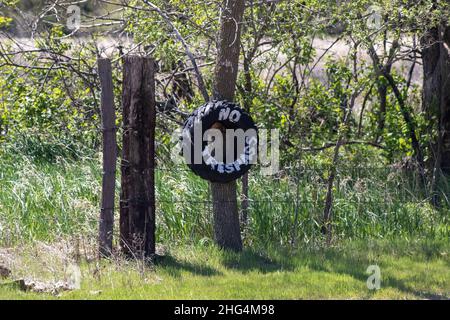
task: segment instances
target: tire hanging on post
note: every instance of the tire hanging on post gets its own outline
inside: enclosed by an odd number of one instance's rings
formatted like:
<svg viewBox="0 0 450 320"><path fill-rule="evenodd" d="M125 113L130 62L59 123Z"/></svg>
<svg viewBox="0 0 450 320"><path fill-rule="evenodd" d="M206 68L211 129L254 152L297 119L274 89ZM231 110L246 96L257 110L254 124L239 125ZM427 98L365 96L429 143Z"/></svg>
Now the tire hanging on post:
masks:
<svg viewBox="0 0 450 320"><path fill-rule="evenodd" d="M256 160L258 141L257 132L257 128L253 120L248 113L235 104L227 101L213 101L203 105L192 113L185 122L183 127L182 142L185 160L190 169L196 174L204 179L213 182L227 183L236 180L245 174ZM219 129L225 137L227 129L240 130L245 134L245 140L239 149L239 143L234 143L234 150L224 150L224 158L228 155L225 154L232 152L234 156L232 162L226 162L225 159L216 159L210 152L209 143L205 138L205 134L210 129ZM196 144L201 144L201 149L195 147ZM196 134L196 125L200 125L198 131ZM201 150L201 158L197 153Z"/></svg>

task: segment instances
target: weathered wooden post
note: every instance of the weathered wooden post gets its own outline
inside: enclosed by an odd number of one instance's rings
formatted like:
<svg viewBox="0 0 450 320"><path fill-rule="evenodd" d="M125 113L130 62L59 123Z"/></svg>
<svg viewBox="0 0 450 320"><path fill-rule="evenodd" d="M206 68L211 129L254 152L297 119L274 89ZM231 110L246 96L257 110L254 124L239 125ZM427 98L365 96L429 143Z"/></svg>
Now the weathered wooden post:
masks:
<svg viewBox="0 0 450 320"><path fill-rule="evenodd" d="M103 143L103 168L102 191L101 210L99 224L99 257L105 257L111 256L112 248L114 217L115 183L115 177L117 153L115 115L111 61L108 59L98 58L98 71L101 84L101 107L102 121Z"/></svg>
<svg viewBox="0 0 450 320"><path fill-rule="evenodd" d="M122 250L126 255L139 258L152 256L155 252L155 192L154 185L155 145L154 141L155 133L156 111L154 75L155 69L155 61L150 58L135 56L128 56L123 59L123 94L122 98L123 116L123 153L121 167L122 174L121 183L120 216L120 241Z"/></svg>

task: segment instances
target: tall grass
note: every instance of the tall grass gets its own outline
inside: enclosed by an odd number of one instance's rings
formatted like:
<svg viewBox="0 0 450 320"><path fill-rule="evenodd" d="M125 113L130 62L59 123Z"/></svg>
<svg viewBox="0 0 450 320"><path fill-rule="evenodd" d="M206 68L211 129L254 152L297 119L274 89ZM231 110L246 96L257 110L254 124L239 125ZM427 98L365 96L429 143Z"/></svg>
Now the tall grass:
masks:
<svg viewBox="0 0 450 320"><path fill-rule="evenodd" d="M16 148L2 148L0 167L0 245L6 246L25 241L42 240L49 241L63 237L73 236L96 237L101 185L101 155L70 157L66 156L42 159ZM444 182L442 191L443 205L439 210L431 206L417 183L417 178L409 172L391 169L358 168L340 169L335 185L333 215L333 228L336 239L400 238L405 239L431 238L448 239L449 229L450 205L445 200L449 190ZM243 233L246 244L256 246L283 245L295 243L316 243L322 241L320 223L325 195L327 171L320 169L285 169L275 177L261 176L256 167L250 174L250 197L249 222ZM167 165L156 170L157 210L157 237L159 242L182 243L194 243L212 241L212 207L207 183L182 166L171 167ZM120 179L117 177L117 208L118 204Z"/></svg>
<svg viewBox="0 0 450 320"><path fill-rule="evenodd" d="M449 203L444 200L442 206L439 210L431 206L417 183L417 177L410 172L383 168L341 168L338 173L333 192L334 196L333 215L333 232L337 239L357 239L398 237L406 239L417 238L449 238ZM281 243L296 242L312 242L321 241L320 225L326 193L327 170L322 169L289 169L280 178L268 178L252 174L250 191L251 205L251 235L254 241L277 242ZM441 189L442 194L449 194L448 190Z"/></svg>
<svg viewBox="0 0 450 320"><path fill-rule="evenodd" d="M92 159L84 159L77 162L58 159L54 162L34 162L26 157L2 155L2 160L0 166L0 244L10 244L24 240L50 240L67 235L75 235L90 232L96 225L96 214L100 193L100 184L101 174L96 161Z"/></svg>

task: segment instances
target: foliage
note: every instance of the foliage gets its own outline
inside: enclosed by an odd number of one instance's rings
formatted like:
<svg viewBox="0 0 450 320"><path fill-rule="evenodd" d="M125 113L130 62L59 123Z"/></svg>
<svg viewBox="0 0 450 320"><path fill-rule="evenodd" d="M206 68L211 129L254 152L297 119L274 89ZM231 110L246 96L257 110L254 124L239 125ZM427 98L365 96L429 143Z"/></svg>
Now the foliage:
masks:
<svg viewBox="0 0 450 320"><path fill-rule="evenodd" d="M448 234L448 186L442 181L442 208L432 208L426 205L429 196L426 186L419 186L409 164L416 155L412 145L410 129L411 122L427 159L433 157L430 145L438 133L427 131L437 119L427 117L421 110L421 86L409 76L420 66L417 61L421 48L419 36L449 16L445 2L432 7L433 1L422 1L418 4L407 1L364 0L331 2L306 1L249 2L244 17L237 99L252 115L261 128L280 129L281 163L285 171L274 177L261 177L255 172L250 179L251 219L246 235L247 244L267 245L273 243L285 245L291 242L321 242L320 222L330 168L337 165L338 176L334 185L334 224L337 240L344 238L358 239L392 237L445 238ZM98 157L101 134L96 56L109 55L113 59L115 96L120 137L122 132L120 115L121 79L120 59L123 54L142 54L154 56L158 60L157 97L159 104L157 135L158 170L158 236L161 241L180 242L190 239L193 243L211 238L209 201L206 184L179 167L169 168L162 166L170 161L170 136L189 112L203 103L186 49L175 33L175 27L200 66L207 88L211 92L220 1L159 1L153 1L169 19L170 23L159 13L139 1L131 1L115 15L103 13L116 10L118 5L107 7L95 21L119 23L106 31L100 27L86 28L73 33L64 26L64 19L47 12L40 21L43 25L35 30L35 36L24 43L7 26L18 22L18 4L3 1L0 25L0 132L2 177L0 226L5 230L16 230L0 237L6 243L36 239L54 239L61 235L74 235L77 223L84 233L95 228L100 177ZM389 74L399 89L411 119L409 124L390 84L377 68L379 64L392 67ZM374 29L367 21L372 4L378 4L382 24ZM178 95L176 76L182 76L193 97ZM345 142L340 151L340 163L333 163L333 149L342 136ZM355 104L348 124L342 121L353 95ZM386 108L382 111L379 87L386 86ZM385 171L372 168L387 167Z"/></svg>
<svg viewBox="0 0 450 320"><path fill-rule="evenodd" d="M0 245L10 245L15 243L40 240L47 241L69 236L96 235L98 208L101 182L100 157L77 156L80 160L69 160L68 153L77 151L60 149L61 155L50 163L40 158L32 159L17 152L17 146L12 146L2 154L0 196ZM406 239L448 239L449 233L448 223L450 203L446 203L440 210L436 210L421 199L417 176L412 171L400 172L395 169L342 167L339 171L335 191L335 215L334 226L337 242L346 239L401 238ZM322 240L319 225L325 192L326 179L328 172L326 167L310 168L285 168L282 175L270 178L259 175L255 170L250 176L250 222L244 234L247 245L254 247L267 247L273 245L287 246L292 243L320 244ZM196 243L212 240L211 220L212 208L207 183L183 167L161 167L157 171L156 182L157 202L157 238L160 243ZM442 194L449 194L444 183L441 190Z"/></svg>
<svg viewBox="0 0 450 320"><path fill-rule="evenodd" d="M281 133L283 164L296 160L302 152L299 147L316 148L336 141L342 110L342 100L351 93L343 91L342 79L351 78L353 88L362 88L358 102L367 94L367 106L359 121L356 107L348 132L348 140L377 141L380 113L375 83L386 82L373 68L367 59L353 57L362 55L372 46L381 49L380 59L385 61L389 52L386 42L400 41L394 60L402 61L408 56L399 49L407 49L411 38L431 27L444 15L445 4L441 4L430 13L432 0L413 5L406 1L345 1L338 4L309 0L304 2L286 1L257 5L250 1L244 17L242 41L242 60L249 70L240 73L238 84L238 99L252 114L261 127L279 129ZM60 139L86 142L94 148L99 145L99 93L95 70L95 56L99 54L98 39L102 31L94 28L91 32L92 42L82 38L80 42L64 38L68 30L57 24L51 28L42 29L33 44L40 52L22 52L20 59L25 62L19 67L10 63L18 60L2 57L4 64L0 63L0 128L2 139L29 134ZM141 1L132 1L122 11L124 31L134 39L129 47L153 55L158 61L161 76L158 76L158 100L165 102L176 95L173 73L189 69L190 62L185 53L185 49L166 20L156 11L143 5ZM212 84L212 70L215 59L215 38L221 1L204 2L171 0L167 1L153 1L168 17L197 59L210 92ZM388 88L386 125L381 134L381 141L387 161L393 163L414 155L407 127L392 91ZM409 111L418 127L417 134L425 151L432 137L426 129L433 120L425 118L419 111L420 88L416 87L405 91L408 70L394 71L396 81L410 104ZM168 136L184 118L170 112L159 117L158 139L161 158L167 157L170 140ZM330 35L341 39L336 45L348 52L341 58L332 56L333 48L320 62L316 41L330 39ZM187 71L188 81L195 94L192 100L176 97L178 107L188 113L202 103L192 71ZM375 7L382 24L375 29L367 21ZM119 70L116 69L116 102L119 107L120 95ZM327 153L320 152L314 154L319 162L326 161ZM21 8L38 9L34 4L20 3ZM103 11L114 11L118 6L109 5ZM5 3L11 13L17 4ZM14 43L10 43L5 51L15 51ZM362 145L355 151L364 153L367 146ZM127 45L122 38L118 38L120 48ZM116 60L121 53L113 50L112 55ZM40 68L30 69L23 67L37 64ZM92 9L82 7L88 13Z"/></svg>

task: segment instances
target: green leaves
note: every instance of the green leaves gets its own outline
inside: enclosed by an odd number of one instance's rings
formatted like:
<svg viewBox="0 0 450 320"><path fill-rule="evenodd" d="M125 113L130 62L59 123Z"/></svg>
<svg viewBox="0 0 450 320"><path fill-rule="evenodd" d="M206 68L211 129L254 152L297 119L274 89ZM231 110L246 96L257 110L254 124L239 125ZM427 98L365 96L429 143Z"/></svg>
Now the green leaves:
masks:
<svg viewBox="0 0 450 320"><path fill-rule="evenodd" d="M9 26L9 25L12 21L12 19L7 17L0 16L0 29L5 27Z"/></svg>

